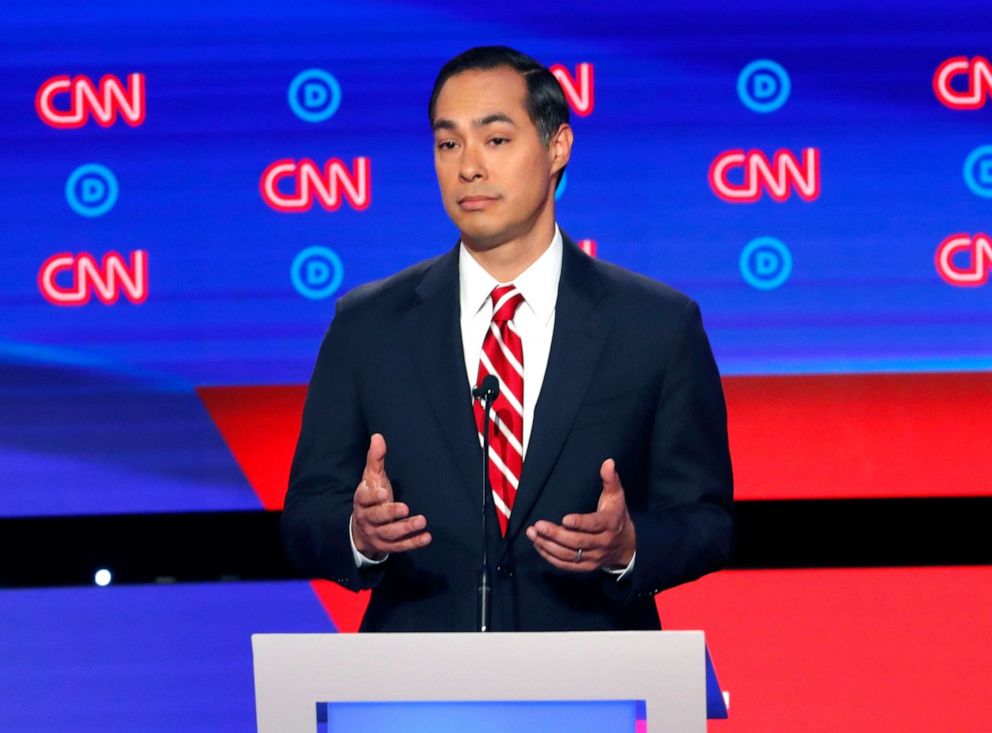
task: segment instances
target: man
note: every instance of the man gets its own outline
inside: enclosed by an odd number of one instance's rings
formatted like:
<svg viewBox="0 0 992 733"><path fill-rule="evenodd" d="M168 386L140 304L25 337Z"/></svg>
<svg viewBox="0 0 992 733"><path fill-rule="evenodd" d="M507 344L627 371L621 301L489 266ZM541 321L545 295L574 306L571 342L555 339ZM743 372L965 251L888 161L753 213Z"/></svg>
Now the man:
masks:
<svg viewBox="0 0 992 733"><path fill-rule="evenodd" d="M554 215L554 188L569 159L573 137L566 101L553 75L531 58L503 46L470 49L442 67L428 107L435 138L435 166L445 209L462 236L456 249L340 298L311 380L283 518L284 547L303 571L355 589L374 588L363 631L473 630L477 623L477 578L482 545L482 408L470 391L489 373L499 378L487 471L492 481L487 540L493 570L490 630L594 630L659 628L653 594L721 567L730 555L732 484L722 387L695 302L662 284L588 257L560 234Z"/></svg>

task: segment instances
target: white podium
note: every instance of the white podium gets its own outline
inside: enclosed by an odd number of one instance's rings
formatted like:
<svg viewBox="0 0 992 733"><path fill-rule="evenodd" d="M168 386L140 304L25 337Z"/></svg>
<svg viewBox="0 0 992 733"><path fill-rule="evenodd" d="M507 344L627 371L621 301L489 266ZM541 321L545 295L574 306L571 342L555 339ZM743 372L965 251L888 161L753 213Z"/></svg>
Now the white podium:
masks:
<svg viewBox="0 0 992 733"><path fill-rule="evenodd" d="M657 631L649 632L482 633L420 634L258 634L252 636L258 733L317 733L318 707L321 703L440 701L644 701L645 721L637 725L638 732L706 733L706 657L704 635L701 631Z"/></svg>

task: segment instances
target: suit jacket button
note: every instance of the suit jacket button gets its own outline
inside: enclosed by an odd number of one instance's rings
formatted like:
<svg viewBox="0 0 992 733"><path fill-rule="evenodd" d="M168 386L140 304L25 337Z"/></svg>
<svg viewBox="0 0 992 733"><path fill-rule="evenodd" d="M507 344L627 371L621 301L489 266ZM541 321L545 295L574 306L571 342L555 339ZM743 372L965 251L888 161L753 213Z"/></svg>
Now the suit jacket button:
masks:
<svg viewBox="0 0 992 733"><path fill-rule="evenodd" d="M513 565L499 563L496 568L496 572L498 577L503 579L507 579L512 577L514 573Z"/></svg>

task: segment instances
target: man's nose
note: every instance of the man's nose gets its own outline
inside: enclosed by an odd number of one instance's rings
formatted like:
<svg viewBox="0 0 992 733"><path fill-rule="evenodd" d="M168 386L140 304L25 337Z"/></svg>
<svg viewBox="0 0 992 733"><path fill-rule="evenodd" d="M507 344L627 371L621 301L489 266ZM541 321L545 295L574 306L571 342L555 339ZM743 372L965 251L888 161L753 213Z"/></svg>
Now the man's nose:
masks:
<svg viewBox="0 0 992 733"><path fill-rule="evenodd" d="M480 152L475 145L466 145L463 150L463 154L460 162L459 173L460 179L465 182L469 182L484 178L486 174L485 166Z"/></svg>

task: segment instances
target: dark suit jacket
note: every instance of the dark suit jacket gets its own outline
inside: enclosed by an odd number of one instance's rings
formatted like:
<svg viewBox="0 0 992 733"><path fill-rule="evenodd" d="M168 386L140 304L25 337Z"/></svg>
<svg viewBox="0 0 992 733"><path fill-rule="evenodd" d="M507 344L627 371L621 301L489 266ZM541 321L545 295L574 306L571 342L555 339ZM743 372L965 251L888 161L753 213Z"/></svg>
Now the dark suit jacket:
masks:
<svg viewBox="0 0 992 733"><path fill-rule="evenodd" d="M490 558L494 567L491 630L598 630L659 628L653 594L724 566L732 545L732 483L722 386L695 302L669 287L587 256L566 239L551 350L516 499L505 540L500 536L494 514L490 514ZM477 574L481 549L482 463L462 351L459 317L458 252L458 248L382 281L358 288L341 298L322 346L310 384L283 517L283 538L288 555L307 574L332 579L351 589L375 588L361 629L373 631L474 630L477 616ZM598 468L607 457L615 458L638 539L635 568L622 582L605 572L571 573L554 569L538 555L523 531L540 518L559 523L565 514L594 512L602 487ZM348 532L353 494L362 474L370 434L380 431L387 441L386 467L397 500L426 517L433 540L429 547L393 556L376 568L359 571L354 565Z"/></svg>

